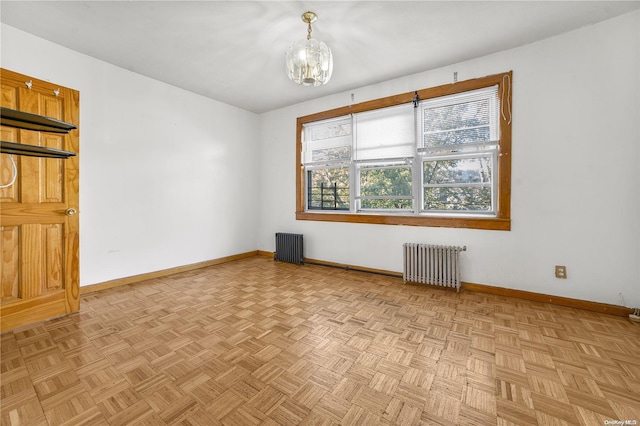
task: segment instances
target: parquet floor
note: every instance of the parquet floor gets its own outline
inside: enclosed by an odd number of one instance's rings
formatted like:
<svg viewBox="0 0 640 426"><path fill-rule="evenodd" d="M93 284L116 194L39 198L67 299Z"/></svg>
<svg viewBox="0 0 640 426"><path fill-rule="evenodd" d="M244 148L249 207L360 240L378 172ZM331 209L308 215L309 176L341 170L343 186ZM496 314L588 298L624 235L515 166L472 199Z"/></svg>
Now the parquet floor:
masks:
<svg viewBox="0 0 640 426"><path fill-rule="evenodd" d="M604 425L616 421L640 422L640 326L622 318L539 303L470 292L457 293L448 290L402 283L401 279L317 266L276 263L266 257L256 257L82 296L81 312L3 334L1 368L2 425L121 425L125 424L244 425Z"/></svg>

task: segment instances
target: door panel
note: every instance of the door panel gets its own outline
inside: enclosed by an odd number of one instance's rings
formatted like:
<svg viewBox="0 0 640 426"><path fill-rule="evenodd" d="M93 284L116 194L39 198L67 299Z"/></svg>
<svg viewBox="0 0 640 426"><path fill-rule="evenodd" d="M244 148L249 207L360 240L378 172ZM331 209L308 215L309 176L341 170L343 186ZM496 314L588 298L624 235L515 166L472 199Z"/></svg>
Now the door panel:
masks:
<svg viewBox="0 0 640 426"><path fill-rule="evenodd" d="M19 257L19 226L2 226L1 229L2 274L1 278L2 288L2 303L9 302L18 299L19 295L18 291Z"/></svg>
<svg viewBox="0 0 640 426"><path fill-rule="evenodd" d="M19 298L24 300L39 296L42 292L44 272L44 266L42 256L43 248L41 244L42 237L40 232L42 227L40 224L23 224L21 228L19 243L19 249L21 252L21 258L20 267L21 271L19 285Z"/></svg>
<svg viewBox="0 0 640 426"><path fill-rule="evenodd" d="M63 191L64 183L59 178L64 175L64 162L68 160L60 159L47 159L41 162L43 168L41 175L42 181L40 186L44 189L42 201L47 203L58 202L63 202ZM64 139L62 135L47 134L43 134L43 146L64 150Z"/></svg>
<svg viewBox="0 0 640 426"><path fill-rule="evenodd" d="M16 167L19 173L20 167L20 161L19 156L2 154L4 155L0 155L0 186L8 185L11 181L14 173L14 167ZM0 189L0 202L18 202L19 187L20 185L17 179L14 184ZM9 142L17 142L18 138L18 130L13 128L0 127L0 136L1 140Z"/></svg>
<svg viewBox="0 0 640 426"><path fill-rule="evenodd" d="M41 226L43 227L43 254L46 256L44 265L45 277L45 285L44 292L63 289L63 264L64 242L63 234L64 230L62 224L46 224Z"/></svg>
<svg viewBox="0 0 640 426"><path fill-rule="evenodd" d="M11 158L15 161L18 173L16 183L6 188L0 188L0 229L2 233L2 255L0 263L2 281L1 330L5 330L78 310L79 306L79 215L66 216L67 209L79 210L78 185L79 177L78 156L67 159L44 158L1 154L0 159L1 185L9 182L13 173ZM53 118L78 125L79 117L79 95L76 91L1 69L2 84L1 95L2 106ZM54 148L79 153L78 130L73 130L67 135L39 132L0 126L2 140ZM31 89L25 83L32 82Z"/></svg>

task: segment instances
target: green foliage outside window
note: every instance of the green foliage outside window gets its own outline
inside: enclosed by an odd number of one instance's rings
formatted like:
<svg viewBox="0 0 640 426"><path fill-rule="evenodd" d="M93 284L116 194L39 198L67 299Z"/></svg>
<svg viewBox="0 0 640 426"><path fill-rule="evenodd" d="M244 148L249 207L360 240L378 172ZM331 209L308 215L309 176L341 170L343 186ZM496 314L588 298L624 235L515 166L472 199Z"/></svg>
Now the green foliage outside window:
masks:
<svg viewBox="0 0 640 426"><path fill-rule="evenodd" d="M407 167L362 169L360 172L360 187L362 199L361 202L361 208L366 209L413 209L412 192L411 168ZM406 198L380 199L366 199L367 196L377 197L394 196L406 196Z"/></svg>

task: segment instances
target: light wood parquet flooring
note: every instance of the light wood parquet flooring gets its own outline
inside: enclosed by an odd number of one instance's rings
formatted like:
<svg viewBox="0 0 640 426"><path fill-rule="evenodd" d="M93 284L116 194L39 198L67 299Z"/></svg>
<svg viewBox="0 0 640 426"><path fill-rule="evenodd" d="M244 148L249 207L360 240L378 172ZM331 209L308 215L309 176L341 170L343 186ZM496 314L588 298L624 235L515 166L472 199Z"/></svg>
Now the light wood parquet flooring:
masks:
<svg viewBox="0 0 640 426"><path fill-rule="evenodd" d="M2 334L1 355L1 425L167 425L416 425L604 425L606 420L640 421L640 326L623 318L523 300L402 283L401 279L319 266L276 263L265 257L252 258L88 294L82 297L81 312Z"/></svg>

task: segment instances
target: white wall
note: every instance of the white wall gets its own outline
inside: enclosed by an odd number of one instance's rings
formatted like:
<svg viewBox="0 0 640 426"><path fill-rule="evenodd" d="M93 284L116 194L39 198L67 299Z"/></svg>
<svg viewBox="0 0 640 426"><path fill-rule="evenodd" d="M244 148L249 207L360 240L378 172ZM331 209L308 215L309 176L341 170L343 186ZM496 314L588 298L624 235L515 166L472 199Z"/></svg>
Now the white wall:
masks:
<svg viewBox="0 0 640 426"><path fill-rule="evenodd" d="M1 67L78 90L80 94L80 248L81 286L256 250L256 213L246 206L246 200L257 198L256 143L259 117L252 113L182 90L67 49L3 24L1 28Z"/></svg>
<svg viewBox="0 0 640 426"><path fill-rule="evenodd" d="M640 102L640 13L636 12L540 42L489 56L269 112L261 115L262 163L260 179L262 183L259 249L274 250L274 232L303 232L305 240L305 256L335 262L401 272L401 244L407 241L465 245L469 248L463 255L463 281L621 305L620 292L629 306L640 306ZM352 92L358 102L452 82L453 71L462 80L503 72L513 69L512 228L511 232L303 221L295 221L295 117L347 105ZM568 280L554 278L556 264L567 265Z"/></svg>

